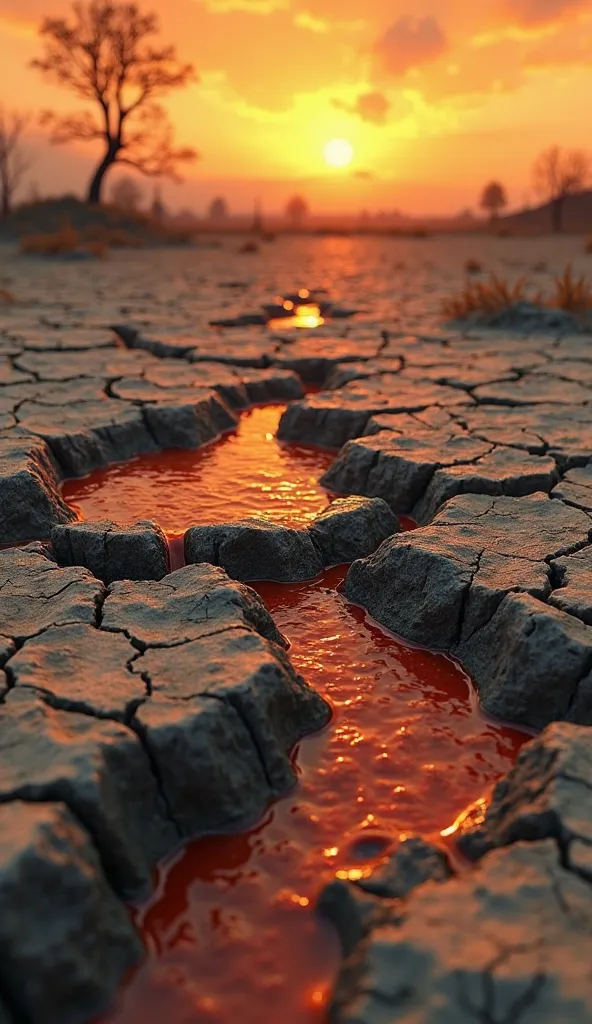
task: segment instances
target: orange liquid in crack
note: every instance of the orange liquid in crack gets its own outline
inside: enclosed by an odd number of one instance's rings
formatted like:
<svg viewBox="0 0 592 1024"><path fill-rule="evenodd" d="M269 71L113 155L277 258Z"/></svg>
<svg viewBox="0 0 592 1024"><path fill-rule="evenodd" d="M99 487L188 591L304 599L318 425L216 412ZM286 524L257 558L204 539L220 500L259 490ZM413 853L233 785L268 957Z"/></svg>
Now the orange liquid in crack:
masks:
<svg viewBox="0 0 592 1024"><path fill-rule="evenodd" d="M526 734L487 720L479 711L469 678L451 658L405 644L376 625L362 610L347 604L338 589L347 571L344 567L330 570L318 581L288 585L265 583L255 586L291 644L290 656L297 670L332 703L335 717L324 732L304 740L295 753L300 778L296 790L273 806L258 826L244 835L196 840L160 869L158 888L152 900L134 913L146 942L147 956L102 1024L237 1024L319 1024L326 1019L326 1000L339 960L336 936L314 915L314 902L322 885L336 876L359 878L406 834L417 833L436 838L468 804L482 796L511 764ZM263 512L279 521L303 525L327 500L316 479L332 461L332 453L279 445L272 438L280 411L266 408L245 415L237 434L201 452L170 453L139 459L66 485L65 494L88 516L106 515L116 519L155 518L175 534L191 522L217 521Z"/></svg>

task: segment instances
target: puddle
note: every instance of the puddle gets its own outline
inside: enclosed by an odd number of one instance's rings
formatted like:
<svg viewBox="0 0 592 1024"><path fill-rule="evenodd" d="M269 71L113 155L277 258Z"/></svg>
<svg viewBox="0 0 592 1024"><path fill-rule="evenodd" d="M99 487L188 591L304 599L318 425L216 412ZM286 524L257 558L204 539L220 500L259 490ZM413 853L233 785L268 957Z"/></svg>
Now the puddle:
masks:
<svg viewBox="0 0 592 1024"><path fill-rule="evenodd" d="M490 721L480 713L468 675L450 658L405 644L376 625L361 609L349 605L338 591L348 568L338 566L314 582L285 585L262 583L256 587L291 645L290 655L297 669L334 705L334 719L325 731L302 742L295 754L300 776L298 789L270 809L264 821L244 835L194 841L160 871L158 891L135 915L149 953L103 1024L210 1024L260 1024L282 1019L283 1024L318 1024L325 1019L326 997L339 959L335 937L315 916L313 906L321 884L335 876L355 878L365 873L403 836L416 831L433 838L446 830L467 805L481 797L512 763L526 734ZM257 512L289 525L303 526L328 502L317 480L334 458L330 452L280 444L273 438L282 407L267 407L244 414L238 431L206 449L144 457L66 484L64 494L86 517L106 516L122 522L140 517L156 519L173 536L193 523L234 519Z"/></svg>

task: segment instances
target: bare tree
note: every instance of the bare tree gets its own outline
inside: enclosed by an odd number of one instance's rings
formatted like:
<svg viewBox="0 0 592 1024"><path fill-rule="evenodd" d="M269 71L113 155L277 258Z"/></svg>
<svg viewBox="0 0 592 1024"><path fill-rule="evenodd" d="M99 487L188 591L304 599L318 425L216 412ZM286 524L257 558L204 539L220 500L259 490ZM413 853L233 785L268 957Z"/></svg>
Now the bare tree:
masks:
<svg viewBox="0 0 592 1024"><path fill-rule="evenodd" d="M22 145L24 133L30 121L30 115L24 114L14 110L9 110L0 104L0 214L3 220L8 217L12 208L15 193L31 163L30 158L24 150Z"/></svg>
<svg viewBox="0 0 592 1024"><path fill-rule="evenodd" d="M208 216L210 219L218 221L226 219L228 215L228 205L224 197L215 197L212 201L209 207Z"/></svg>
<svg viewBox="0 0 592 1024"><path fill-rule="evenodd" d="M565 198L583 190L590 176L590 158L583 150L571 150L565 151L556 145L542 152L534 163L533 174L535 187L541 196L548 200L551 205L553 231L557 233L562 231Z"/></svg>
<svg viewBox="0 0 592 1024"><path fill-rule="evenodd" d="M121 209L134 211L138 209L143 199L143 192L140 186L133 177L126 175L115 182L110 191L110 199L113 204Z"/></svg>
<svg viewBox="0 0 592 1024"><path fill-rule="evenodd" d="M285 209L286 218L291 221L294 227L299 227L310 211L307 201L300 195L294 195L288 202Z"/></svg>
<svg viewBox="0 0 592 1024"><path fill-rule="evenodd" d="M44 115L44 121L52 127L52 140L57 143L75 141L102 142L103 153L89 185L88 202L100 202L103 181L108 170L116 163L128 165L148 176L178 178L178 166L197 158L195 149L175 147L172 128L164 109L155 101L171 90L183 87L196 78L192 65L179 63L174 46L157 46L151 38L159 32L156 14L142 14L136 4L110 0L81 0L74 3L71 20L46 17L41 28L43 54L31 63L50 80L68 89L93 107L64 117L49 112Z"/></svg>
<svg viewBox="0 0 592 1024"><path fill-rule="evenodd" d="M503 209L508 205L507 195L504 186L496 181L491 181L484 189L480 201L480 206L489 213L491 220L495 220Z"/></svg>

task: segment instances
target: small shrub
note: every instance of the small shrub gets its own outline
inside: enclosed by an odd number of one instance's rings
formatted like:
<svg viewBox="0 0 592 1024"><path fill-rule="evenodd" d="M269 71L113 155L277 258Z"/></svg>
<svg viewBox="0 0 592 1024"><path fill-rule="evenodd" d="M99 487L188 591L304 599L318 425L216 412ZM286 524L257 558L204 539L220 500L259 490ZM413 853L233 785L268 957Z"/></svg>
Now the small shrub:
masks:
<svg viewBox="0 0 592 1024"><path fill-rule="evenodd" d="M84 244L84 251L88 252L93 256L101 259L105 258L108 252L108 247L103 243L99 241L92 241Z"/></svg>
<svg viewBox="0 0 592 1024"><path fill-rule="evenodd" d="M568 265L562 275L555 278L553 282L554 286L554 296L548 305L570 312L578 314L585 313L592 309L592 288L584 277L575 277L571 265Z"/></svg>
<svg viewBox="0 0 592 1024"><path fill-rule="evenodd" d="M0 290L0 304L8 305L16 303L16 298L10 290L2 287Z"/></svg>
<svg viewBox="0 0 592 1024"><path fill-rule="evenodd" d="M459 293L445 300L442 305L443 312L446 318L452 320L463 320L474 314L479 314L486 318L504 312L521 303L527 303L545 309L561 310L577 315L589 313L592 309L592 285L583 277L575 277L571 265L567 265L562 275L553 278L553 291L550 298L545 298L540 291L532 292L526 277L520 277L513 285L493 274L487 282L469 281Z"/></svg>
<svg viewBox="0 0 592 1024"><path fill-rule="evenodd" d="M500 312L522 301L528 301L527 282L525 278L519 278L513 285L493 274L487 282L468 282L460 293L443 301L443 311L446 317L452 320L463 319L474 313L481 313L488 315Z"/></svg>
<svg viewBox="0 0 592 1024"><path fill-rule="evenodd" d="M52 256L69 255L75 252L85 252L102 259L106 254L108 248L102 240L85 240L82 234L69 224L64 224L60 229L54 232L38 233L23 236L21 240L21 252L31 255Z"/></svg>
<svg viewBox="0 0 592 1024"><path fill-rule="evenodd" d="M483 272L483 267L481 263L477 260L473 259L468 259L465 264L465 272L469 274L479 274Z"/></svg>

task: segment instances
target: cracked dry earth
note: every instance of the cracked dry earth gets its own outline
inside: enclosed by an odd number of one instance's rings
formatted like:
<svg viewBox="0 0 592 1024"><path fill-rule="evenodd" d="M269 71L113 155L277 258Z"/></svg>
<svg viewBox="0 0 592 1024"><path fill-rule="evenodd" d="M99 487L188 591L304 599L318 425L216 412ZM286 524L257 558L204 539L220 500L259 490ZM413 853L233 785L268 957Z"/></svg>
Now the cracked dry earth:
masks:
<svg viewBox="0 0 592 1024"><path fill-rule="evenodd" d="M451 330L438 322L438 303L463 265L459 240L418 244L402 254L397 242L283 240L249 265L224 251L122 256L95 269L24 262L20 286L33 297L6 310L0 335L0 946L0 1024L48 1024L267 1021L346 1024L533 1024L592 1019L592 985L587 950L592 934L592 518L592 353L590 335ZM296 264L306 281L361 312L351 321L306 330L211 331L207 320L244 311L293 285ZM500 241L492 260L534 259L528 243Z"/></svg>

